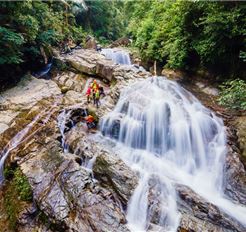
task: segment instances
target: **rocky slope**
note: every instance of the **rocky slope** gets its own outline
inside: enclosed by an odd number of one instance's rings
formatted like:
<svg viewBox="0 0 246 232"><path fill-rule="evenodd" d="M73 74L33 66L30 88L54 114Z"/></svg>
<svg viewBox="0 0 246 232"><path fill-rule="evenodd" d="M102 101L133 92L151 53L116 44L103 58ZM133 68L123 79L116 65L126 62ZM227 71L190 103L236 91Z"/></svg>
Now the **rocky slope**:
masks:
<svg viewBox="0 0 246 232"><path fill-rule="evenodd" d="M132 170L121 160L119 156L106 148L89 133L85 125L78 116L87 107L100 117L112 110L118 99L121 89L137 79L149 77L151 74L140 68L116 65L100 54L92 50L80 50L76 51L71 55L63 55L56 58L59 62L64 62L70 67L70 71L59 73L50 80L44 80L28 77L15 88L1 94L0 127L0 149L6 151L11 144L7 144L15 135L36 119L16 148L11 151L6 164L17 164L27 178L33 193L33 202L19 212L15 230L20 231L129 231L126 224L126 206L138 182L138 174ZM180 231L244 231L244 228L215 206L200 197L185 186L176 186L179 197L178 207L181 214ZM239 159L239 151L232 130L228 128L229 140L231 144L225 170L227 179L225 184L228 196L242 204L246 204L246 180L245 169ZM105 88L106 92L106 97L102 99L102 104L98 110L87 104L84 93L92 78L98 78ZM158 192L150 181L151 190L148 202L153 203ZM153 218L149 231L164 231ZM67 116L63 120L65 128L58 127L58 119L62 112ZM151 213L158 218L159 206L156 201ZM4 223L4 209L0 209L0 224ZM68 147L68 152L64 151L64 142ZM3 187L1 195L7 194ZM3 207L0 201L0 208Z"/></svg>

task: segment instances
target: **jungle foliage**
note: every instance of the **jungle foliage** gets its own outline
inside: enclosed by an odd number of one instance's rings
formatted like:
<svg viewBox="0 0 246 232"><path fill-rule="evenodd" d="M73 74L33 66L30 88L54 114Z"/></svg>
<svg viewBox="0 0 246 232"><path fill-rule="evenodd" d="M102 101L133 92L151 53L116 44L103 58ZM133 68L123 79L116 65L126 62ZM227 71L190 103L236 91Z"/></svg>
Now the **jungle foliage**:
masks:
<svg viewBox="0 0 246 232"><path fill-rule="evenodd" d="M229 80L224 82L220 87L221 89L219 98L219 102L220 104L232 109L240 110L246 110L246 82L242 80L238 79L233 79L235 80Z"/></svg>
<svg viewBox="0 0 246 232"><path fill-rule="evenodd" d="M245 75L246 49L246 3L234 1L229 2L223 1L212 2L202 1L184 1L152 0L150 1L128 1L126 4L129 20L128 32L133 38L143 57L147 59L158 60L165 63L167 67L186 70L190 71L200 69L205 69L221 77L226 78L241 75Z"/></svg>
<svg viewBox="0 0 246 232"><path fill-rule="evenodd" d="M30 0L26 1L0 1L0 68L2 75L0 79L0 90L6 82L12 82L12 85L17 80L16 76L18 72L24 72L28 69L32 70L39 66L44 62L43 55L44 52L49 55L50 46L57 46L62 47L65 41L72 39L75 44L83 44L85 38L88 33L101 37L105 40L116 39L122 31L122 22L119 8L123 7L123 2L114 1L113 5L110 1L86 1L82 0L72 1L61 0L57 1L53 0L45 1L37 0L33 1Z"/></svg>

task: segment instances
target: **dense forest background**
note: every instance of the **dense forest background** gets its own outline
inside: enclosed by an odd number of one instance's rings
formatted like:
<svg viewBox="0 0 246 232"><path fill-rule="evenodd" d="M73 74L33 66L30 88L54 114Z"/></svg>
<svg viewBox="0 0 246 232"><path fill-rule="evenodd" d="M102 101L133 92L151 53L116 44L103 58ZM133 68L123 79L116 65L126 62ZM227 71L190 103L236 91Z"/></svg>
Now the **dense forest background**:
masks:
<svg viewBox="0 0 246 232"><path fill-rule="evenodd" d="M87 35L94 35L102 43L109 43L122 36L127 36L133 40L132 46L138 49L143 59L148 60L156 60L164 67L183 70L187 72L209 72L216 80L223 81L229 79L245 79L246 55L246 3L234 1L229 2L219 1L215 2L197 1L174 1L162 0L140 1L106 1L98 0L90 1L86 0L68 1L64 0L56 1L50 0L48 1L23 1L19 2L5 1L0 2L0 55L1 83L2 87L9 82L14 83L22 73L28 69L34 69L43 64L42 53L49 53L49 47L61 47L66 39L71 39L77 44L83 44Z"/></svg>

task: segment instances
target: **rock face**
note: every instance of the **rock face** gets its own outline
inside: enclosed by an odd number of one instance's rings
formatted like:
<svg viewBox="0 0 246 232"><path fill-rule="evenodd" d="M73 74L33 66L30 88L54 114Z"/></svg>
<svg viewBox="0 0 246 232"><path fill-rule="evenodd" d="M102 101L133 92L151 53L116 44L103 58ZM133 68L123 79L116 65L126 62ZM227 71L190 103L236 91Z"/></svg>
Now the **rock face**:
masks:
<svg viewBox="0 0 246 232"><path fill-rule="evenodd" d="M235 122L235 125L237 132L236 131L237 135L239 144L242 156L242 161L244 162L245 168L246 166L246 116L241 116L237 118Z"/></svg>
<svg viewBox="0 0 246 232"><path fill-rule="evenodd" d="M176 190L179 196L178 207L182 214L181 225L182 228L182 223L184 223L183 226L187 231L189 229L189 225L186 225L188 227L184 227L187 215L192 215L193 218L199 219L203 221L207 224L205 228L209 231L209 227L214 231L242 231L246 228L243 227L233 219L224 213L220 211L218 207L208 202L199 196L190 189L188 187L179 185L180 186L176 186ZM196 231L203 231L203 226L198 224L196 227L201 227Z"/></svg>
<svg viewBox="0 0 246 232"><path fill-rule="evenodd" d="M35 156L22 164L21 165L24 174L29 178L34 194L34 198L42 211L48 216L65 231L116 231L128 231L124 225L126 221L119 202L115 199L111 192L95 184L87 171L81 167L74 160L71 154L62 155L61 151L57 150L57 147L50 147L50 152L44 151L39 152L39 156Z"/></svg>
<svg viewBox="0 0 246 232"><path fill-rule="evenodd" d="M114 62L105 58L106 57L94 50L79 49L81 50L75 50L72 55L64 55L59 57L60 60L66 62L73 68L82 73L89 75L93 75L111 82L112 79L119 79L119 77L126 79L130 79L142 77L151 75L143 69L129 66L130 67L126 67L114 64Z"/></svg>
<svg viewBox="0 0 246 232"><path fill-rule="evenodd" d="M131 40L130 39L126 37L121 37L123 38L120 38L112 43L109 47L111 48L115 47L124 46L129 46L127 45L131 44Z"/></svg>
<svg viewBox="0 0 246 232"><path fill-rule="evenodd" d="M89 35L86 41L85 48L88 49L96 49L97 47L97 43L95 39L96 38L94 38L90 36Z"/></svg>
<svg viewBox="0 0 246 232"><path fill-rule="evenodd" d="M10 127L12 121L21 111L29 109L35 105L35 104L43 99L48 98L59 95L61 92L58 86L54 82L49 80L37 79L31 76L26 76L17 86L4 92L4 93L0 94L0 134Z"/></svg>
<svg viewBox="0 0 246 232"><path fill-rule="evenodd" d="M231 146L229 147L228 145L228 154L226 158L225 169L225 192L229 197L238 202L244 205L246 204L246 173L245 168L243 164L240 160L240 152L236 145L237 141L236 137L235 139L236 134L234 134L232 128L228 128L228 141Z"/></svg>

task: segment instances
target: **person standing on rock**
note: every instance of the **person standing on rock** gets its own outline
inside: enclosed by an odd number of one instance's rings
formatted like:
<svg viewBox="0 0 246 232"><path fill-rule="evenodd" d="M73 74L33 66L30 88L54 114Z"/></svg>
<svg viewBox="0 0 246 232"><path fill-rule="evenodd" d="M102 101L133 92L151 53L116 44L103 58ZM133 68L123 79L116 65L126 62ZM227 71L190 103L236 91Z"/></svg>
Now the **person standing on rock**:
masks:
<svg viewBox="0 0 246 232"><path fill-rule="evenodd" d="M95 104L97 108L99 108L100 100L100 93L98 88L95 93Z"/></svg>
<svg viewBox="0 0 246 232"><path fill-rule="evenodd" d="M93 97L94 105L96 105L96 92L98 89L98 84L96 80L95 79L91 85L92 90L93 94Z"/></svg>
<svg viewBox="0 0 246 232"><path fill-rule="evenodd" d="M91 98L91 87L89 86L86 93L87 98L87 102L89 105Z"/></svg>

